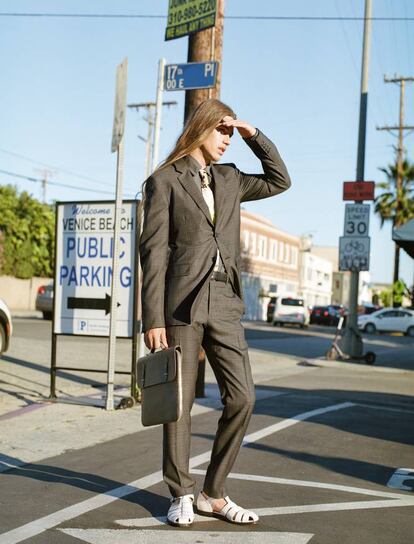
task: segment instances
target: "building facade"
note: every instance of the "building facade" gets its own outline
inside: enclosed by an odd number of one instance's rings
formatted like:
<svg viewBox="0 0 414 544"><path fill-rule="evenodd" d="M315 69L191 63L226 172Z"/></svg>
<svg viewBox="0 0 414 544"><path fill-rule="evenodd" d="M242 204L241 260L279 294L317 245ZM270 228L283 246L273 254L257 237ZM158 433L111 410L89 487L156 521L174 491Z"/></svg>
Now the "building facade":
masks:
<svg viewBox="0 0 414 544"><path fill-rule="evenodd" d="M298 296L299 286L299 260L300 238L289 234L277 228L269 221L253 213L241 209L241 265L243 292L245 304L245 318L253 320L266 320L267 305L271 296Z"/></svg>
<svg viewBox="0 0 414 544"><path fill-rule="evenodd" d="M313 246L312 253L322 258L331 261L333 273L332 292L332 304L340 304L349 307L350 289L350 283L351 273L347 271L338 271L339 255L339 251L338 247L332 246ZM358 304L364 304L371 303L372 301L371 276L369 271L361 271L359 275Z"/></svg>
<svg viewBox="0 0 414 544"><path fill-rule="evenodd" d="M303 298L307 307L311 307L319 305L323 306L331 304L332 294L332 263L312 253L311 247L309 250L302 249L300 252L300 285L298 295Z"/></svg>

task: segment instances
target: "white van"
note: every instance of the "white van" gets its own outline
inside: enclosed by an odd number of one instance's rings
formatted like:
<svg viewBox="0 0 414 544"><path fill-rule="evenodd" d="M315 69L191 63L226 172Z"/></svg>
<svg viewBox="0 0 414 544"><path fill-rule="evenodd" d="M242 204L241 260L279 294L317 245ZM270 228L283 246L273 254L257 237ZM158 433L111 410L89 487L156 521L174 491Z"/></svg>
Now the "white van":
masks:
<svg viewBox="0 0 414 544"><path fill-rule="evenodd" d="M273 325L278 325L283 326L285 323L298 325L302 328L307 327L309 323L309 313L303 298L283 297L277 297L275 302L273 316Z"/></svg>

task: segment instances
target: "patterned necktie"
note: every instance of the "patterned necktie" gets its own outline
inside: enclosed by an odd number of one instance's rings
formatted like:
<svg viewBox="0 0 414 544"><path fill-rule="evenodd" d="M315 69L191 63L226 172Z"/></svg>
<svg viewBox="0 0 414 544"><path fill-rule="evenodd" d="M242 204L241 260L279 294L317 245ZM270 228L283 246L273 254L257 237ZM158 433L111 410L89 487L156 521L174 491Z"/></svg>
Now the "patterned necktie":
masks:
<svg viewBox="0 0 414 544"><path fill-rule="evenodd" d="M200 170L201 184L201 189L203 197L208 207L213 223L215 223L215 209L214 196L210 186L211 182L209 175L205 169Z"/></svg>

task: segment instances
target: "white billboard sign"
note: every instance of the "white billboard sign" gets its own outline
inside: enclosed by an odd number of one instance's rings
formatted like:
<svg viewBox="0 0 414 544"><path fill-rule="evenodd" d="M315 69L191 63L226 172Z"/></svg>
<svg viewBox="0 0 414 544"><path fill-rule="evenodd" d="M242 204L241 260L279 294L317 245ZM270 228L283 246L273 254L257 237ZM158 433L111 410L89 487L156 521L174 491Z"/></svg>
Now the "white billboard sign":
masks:
<svg viewBox="0 0 414 544"><path fill-rule="evenodd" d="M80 203L58 203L56 217L56 250L54 296L54 333L93 336L109 336L109 331L111 298L112 268L114 241L114 224L115 202L82 202ZM132 337L134 297L136 217L136 201L127 201L122 203L120 223L120 250L117 298L117 319L116 336L121 337Z"/></svg>
<svg viewBox="0 0 414 544"><path fill-rule="evenodd" d="M369 270L370 244L370 238L367 236L362 237L345 236L340 237L339 252L339 271L365 271Z"/></svg>
<svg viewBox="0 0 414 544"><path fill-rule="evenodd" d="M370 204L346 204L345 209L345 213L344 236L361 237L368 236L369 230L369 222Z"/></svg>

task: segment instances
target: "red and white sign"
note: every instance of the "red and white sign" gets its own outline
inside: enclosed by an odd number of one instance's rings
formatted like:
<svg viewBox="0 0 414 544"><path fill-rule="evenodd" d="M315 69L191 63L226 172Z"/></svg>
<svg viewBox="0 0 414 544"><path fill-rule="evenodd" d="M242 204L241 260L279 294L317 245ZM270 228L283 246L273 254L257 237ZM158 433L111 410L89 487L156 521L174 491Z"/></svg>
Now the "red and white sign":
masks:
<svg viewBox="0 0 414 544"><path fill-rule="evenodd" d="M343 184L343 200L358 201L370 200L374 200L375 185L375 181L345 181Z"/></svg>

